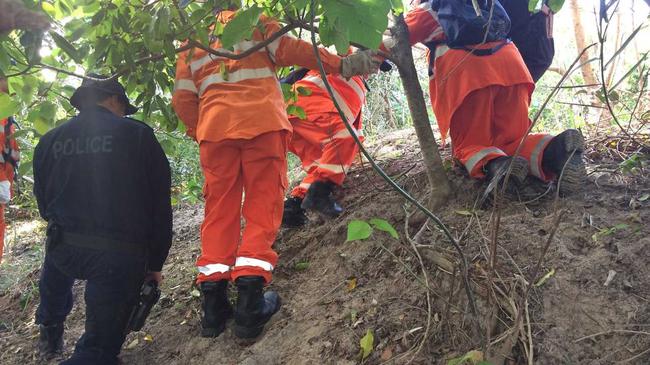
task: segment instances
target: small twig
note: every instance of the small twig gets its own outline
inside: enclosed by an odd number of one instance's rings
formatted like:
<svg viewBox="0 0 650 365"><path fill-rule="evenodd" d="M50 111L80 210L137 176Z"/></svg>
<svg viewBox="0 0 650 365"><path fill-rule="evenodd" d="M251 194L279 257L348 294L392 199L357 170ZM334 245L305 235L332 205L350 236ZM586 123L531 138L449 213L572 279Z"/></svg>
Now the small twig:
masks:
<svg viewBox="0 0 650 365"><path fill-rule="evenodd" d="M626 364L631 362L649 353L650 353L650 348L649 348L630 358L621 361L616 363L617 364Z"/></svg>
<svg viewBox="0 0 650 365"><path fill-rule="evenodd" d="M595 338L596 337L611 334L617 333L626 334L643 335L650 336L650 332L640 331L631 330L619 329L616 329L612 330L608 330L600 332L590 335L582 337L574 341L574 343L577 343L587 339Z"/></svg>

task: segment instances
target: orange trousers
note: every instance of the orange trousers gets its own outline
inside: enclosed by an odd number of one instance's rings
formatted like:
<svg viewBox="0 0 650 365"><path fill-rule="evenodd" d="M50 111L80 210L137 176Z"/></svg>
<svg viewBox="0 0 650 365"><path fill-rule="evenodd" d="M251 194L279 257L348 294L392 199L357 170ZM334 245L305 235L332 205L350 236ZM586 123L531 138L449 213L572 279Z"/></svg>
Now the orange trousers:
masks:
<svg viewBox="0 0 650 365"><path fill-rule="evenodd" d="M2 261L4 246L4 240L5 236L6 224L4 214L5 216L4 208L4 204L0 204L0 264Z"/></svg>
<svg viewBox="0 0 650 365"><path fill-rule="evenodd" d="M529 89L526 83L507 87L498 85L494 85L474 91L467 96L451 117L450 130L453 156L465 166L470 175L475 178L481 178L485 176L484 167L490 160L503 156L510 156L514 154L521 141L525 138L519 156L526 158L530 164L530 174L546 181L550 180L553 176L543 171L542 166L543 151L553 136L546 134L526 134L531 122L528 117L529 99Z"/></svg>
<svg viewBox="0 0 650 365"><path fill-rule="evenodd" d="M338 185L342 184L358 152L358 147L343 122L338 113L322 113L309 115L307 119L291 118L290 120L294 130L292 138L288 149L300 158L302 166L307 175L299 185L292 190L291 197L303 198L311 184L316 181L330 181ZM361 136L361 121L358 117L353 126L357 131L357 135Z"/></svg>
<svg viewBox="0 0 650 365"><path fill-rule="evenodd" d="M279 257L272 247L282 220L284 192L287 186L287 176L286 157L289 134L286 130L262 134L252 139L230 139L217 142L202 141L200 145L200 159L205 178L204 192L205 202L205 215L201 230L202 252L196 263L199 271L197 282L225 280L234 280L240 276L251 275L264 277L267 283L271 281L272 271ZM242 214L245 222L242 233Z"/></svg>

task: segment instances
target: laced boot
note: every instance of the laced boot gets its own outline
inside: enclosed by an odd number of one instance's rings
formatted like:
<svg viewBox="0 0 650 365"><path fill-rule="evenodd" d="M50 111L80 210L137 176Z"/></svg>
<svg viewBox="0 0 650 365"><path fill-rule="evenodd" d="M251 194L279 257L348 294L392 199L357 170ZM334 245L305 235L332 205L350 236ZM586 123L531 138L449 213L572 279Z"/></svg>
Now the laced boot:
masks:
<svg viewBox="0 0 650 365"><path fill-rule="evenodd" d="M284 201L284 209L282 221L282 226L286 228L297 228L303 226L307 222L307 218L304 210L301 206L303 199L296 197L291 197Z"/></svg>
<svg viewBox="0 0 650 365"><path fill-rule="evenodd" d="M584 138L578 130L573 129L569 129L554 137L549 143L543 153L542 165L543 169L556 175L558 179L562 176L562 180L558 182L559 190L560 195L565 196L579 192L582 188L586 180L586 170L582 155L584 151Z"/></svg>
<svg viewBox="0 0 650 365"><path fill-rule="evenodd" d="M238 290L238 298L235 313L235 325L234 332L237 337L244 339L250 339L255 338L260 335L264 328L264 326L281 307L281 300L279 296L276 292L272 291L263 292L264 278L259 276L242 276L236 279L236 283Z"/></svg>
<svg viewBox="0 0 650 365"><path fill-rule="evenodd" d="M56 324L46 325L40 324L39 326L40 332L38 346L39 354L43 359L50 360L63 354L63 339L64 327L63 323L58 323Z"/></svg>
<svg viewBox="0 0 650 365"><path fill-rule="evenodd" d="M227 320L232 317L233 311L227 297L227 292L228 280L221 280L215 281L202 282L200 285L200 290L202 294L202 302L203 316L201 322L202 327L201 336L211 338L218 337L225 329Z"/></svg>
<svg viewBox="0 0 650 365"><path fill-rule="evenodd" d="M331 218L334 218L338 216L343 212L343 208L337 203L332 194L335 186L337 185L330 181L316 181L310 186L302 203L301 207L306 210L315 210L324 215Z"/></svg>

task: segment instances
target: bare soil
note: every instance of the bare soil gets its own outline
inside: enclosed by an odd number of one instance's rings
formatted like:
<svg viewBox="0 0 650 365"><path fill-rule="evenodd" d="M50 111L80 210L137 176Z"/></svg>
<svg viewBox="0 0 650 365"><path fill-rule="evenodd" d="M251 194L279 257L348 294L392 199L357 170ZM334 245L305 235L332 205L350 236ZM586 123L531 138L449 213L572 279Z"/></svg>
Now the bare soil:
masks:
<svg viewBox="0 0 650 365"><path fill-rule="evenodd" d="M175 243L164 270L163 296L142 332L130 334L121 357L124 364L381 364L386 363L442 364L471 350L483 350L488 327L492 351L506 343L516 309L523 305L524 323L506 363L513 364L641 364L650 364L650 224L650 183L644 168L622 174L617 161L595 147L588 153L589 180L581 194L554 203L554 191L538 184L530 195L502 204L495 273L491 276L488 256L495 210L474 208L475 200L482 192L482 183L468 180L458 168L449 168L456 189L454 197L437 214L459 241L470 264L471 284L480 311L477 321L471 317L460 274L459 257L439 229L431 222L417 237L416 247L421 257L430 287L426 288L420 259L405 236L415 237L425 219L416 213L406 223L405 200L390 190L366 164L352 171L339 195L346 212L338 219L327 221L315 216L304 230L283 230L274 246L281 256L271 287L280 293L285 305L255 344L243 344L229 330L217 339L199 338L200 300L193 283L196 273L194 262L200 251L199 228L202 217L202 206L179 206L175 212ZM32 320L37 300L23 301L38 278L37 268L22 276L15 285L0 294L0 364L39 364L34 352L38 330ZM371 147L388 173L419 198L425 199L426 181L410 132L396 132ZM374 218L386 219L399 231L399 240L378 229L365 241L346 242L347 224L354 219L368 220ZM68 354L83 329L82 284L78 285L75 309L67 321L66 341ZM543 246L551 233L557 208L565 212L537 277L531 277ZM370 329L374 336L374 348L367 360L360 359L360 340ZM527 281L535 283L526 301L521 300ZM427 309L427 290L431 297L431 309ZM23 253L9 259L18 261Z"/></svg>

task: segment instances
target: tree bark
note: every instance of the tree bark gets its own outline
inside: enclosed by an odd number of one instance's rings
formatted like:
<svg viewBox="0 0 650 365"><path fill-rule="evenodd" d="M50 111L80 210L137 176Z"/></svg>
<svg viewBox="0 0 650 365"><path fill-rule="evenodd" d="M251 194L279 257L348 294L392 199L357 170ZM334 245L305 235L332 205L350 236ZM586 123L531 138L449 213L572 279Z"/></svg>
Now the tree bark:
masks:
<svg viewBox="0 0 650 365"><path fill-rule="evenodd" d="M578 0L570 0L570 5L572 12L574 29L577 51L580 52L586 48L587 44L585 36L585 32L582 24L582 20L578 4ZM585 52L581 57L581 70L585 84L596 84L598 82L593 69L591 63L587 63L590 58L589 52Z"/></svg>
<svg viewBox="0 0 650 365"><path fill-rule="evenodd" d="M414 126L422 153L428 179L431 189L431 193L429 201L429 209L433 210L443 205L450 196L451 186L444 169L441 156L431 128L423 92L420 86L416 69L414 64L412 51L409 43L408 30L402 14L395 17L395 24L391 31L396 43L391 53L398 68Z"/></svg>

